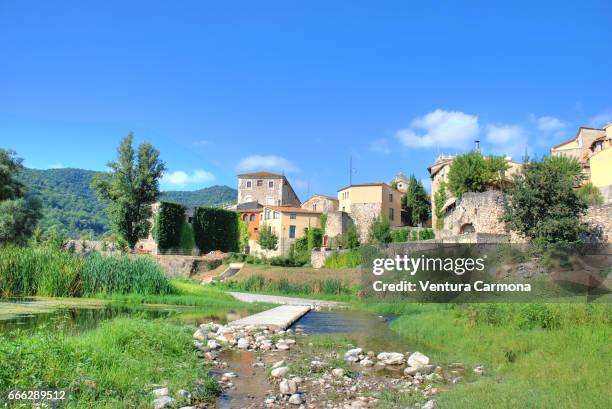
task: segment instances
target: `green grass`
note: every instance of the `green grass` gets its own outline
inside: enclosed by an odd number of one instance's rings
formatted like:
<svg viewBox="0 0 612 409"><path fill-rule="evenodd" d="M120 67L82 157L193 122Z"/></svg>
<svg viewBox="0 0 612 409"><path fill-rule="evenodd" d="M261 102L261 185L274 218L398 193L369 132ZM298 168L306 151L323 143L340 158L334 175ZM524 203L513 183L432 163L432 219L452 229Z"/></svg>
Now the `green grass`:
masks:
<svg viewBox="0 0 612 409"><path fill-rule="evenodd" d="M317 297L322 298L326 296L336 299L349 299L353 293L353 289L349 288L341 279L327 279L321 280L313 279L309 281L300 283L293 282L286 278L282 278L275 280L256 274L249 277L241 281L230 280L225 283L216 283L217 288L233 291L254 292L259 293Z"/></svg>
<svg viewBox="0 0 612 409"><path fill-rule="evenodd" d="M362 257L361 252L357 249L352 249L345 252L335 252L325 259L325 268L333 269L346 268L352 268L359 267L362 263Z"/></svg>
<svg viewBox="0 0 612 409"><path fill-rule="evenodd" d="M182 388L197 394L201 400L211 399L219 393L219 388L195 353L191 340L191 330L166 322L122 318L101 323L95 330L78 335L69 335L62 330L61 325L54 325L50 328L40 328L35 334L18 332L0 335L0 390L66 389L69 397L64 408L116 408L120 407L151 408L153 384L166 384L172 393Z"/></svg>
<svg viewBox="0 0 612 409"><path fill-rule="evenodd" d="M586 408L605 408L612 399L612 393L609 387L609 364L612 360L610 316L610 307L606 305L595 306L579 305L547 305L548 313L530 313L542 307L536 304L518 305L472 306L421 305L416 309L420 312L403 316L392 323L392 328L418 349L430 356L435 363L463 362L469 368L482 363L488 370L488 374L478 381L456 386L438 397L443 407L462 408ZM547 328L550 314L558 317L557 325ZM490 316L496 316L495 323L487 323ZM532 322L525 326L525 320Z"/></svg>
<svg viewBox="0 0 612 409"><path fill-rule="evenodd" d="M116 293L123 294L131 293L144 294L168 294L172 292L172 288L160 267L152 260L146 257L131 257L122 255L112 256L103 256L95 253L86 256L76 255L63 251L40 247L0 247L0 296L6 297L19 296L34 296L69 297L90 296L101 293L112 294Z"/></svg>

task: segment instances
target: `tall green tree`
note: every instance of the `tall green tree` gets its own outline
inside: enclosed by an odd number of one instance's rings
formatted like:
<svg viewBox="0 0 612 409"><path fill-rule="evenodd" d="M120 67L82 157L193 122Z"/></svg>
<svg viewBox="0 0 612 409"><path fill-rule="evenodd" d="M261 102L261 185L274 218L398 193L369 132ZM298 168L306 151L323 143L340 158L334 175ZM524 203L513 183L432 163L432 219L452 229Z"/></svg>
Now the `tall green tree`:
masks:
<svg viewBox="0 0 612 409"><path fill-rule="evenodd" d="M391 227L389 221L384 215L380 215L372 222L369 228L368 235L368 239L370 243L377 244L383 244L392 242Z"/></svg>
<svg viewBox="0 0 612 409"><path fill-rule="evenodd" d="M564 157L548 157L539 161L533 161L526 163L522 173L514 176L513 182L508 191L509 199L505 210L504 219L510 228L520 232L533 241L546 243L565 242L574 242L578 240L578 235L582 230L579 219L586 209L587 205L577 194L574 188L581 181L581 169L579 164L575 159Z"/></svg>
<svg viewBox="0 0 612 409"><path fill-rule="evenodd" d="M146 238L152 226L150 221L152 214L151 205L160 197L159 182L166 167L159 157L159 151L148 143L140 144L136 153L133 147L133 134L129 133L122 141L117 150L118 155L117 159L108 163L110 171L94 178L92 185L101 199L107 203L107 211L113 231L126 240L132 250L139 239Z"/></svg>
<svg viewBox="0 0 612 409"><path fill-rule="evenodd" d="M482 192L489 188L501 186L504 179L504 172L508 169L508 165L504 157L498 156L491 156L485 157L478 151L471 152L457 156L453 161L450 167L448 177L448 188L456 197L460 197L464 192Z"/></svg>
<svg viewBox="0 0 612 409"><path fill-rule="evenodd" d="M409 179L407 190L402 199L402 206L408 215L410 224L414 226L418 225L421 222L425 221L430 217L431 209L431 204L430 199L422 183L416 179L415 175L411 175Z"/></svg>
<svg viewBox="0 0 612 409"><path fill-rule="evenodd" d="M23 168L21 159L17 157L15 152L10 150L5 150L0 148L0 244L12 243L21 244L25 244L36 228L38 221L42 216L41 203L38 198L26 194L26 189L24 185L16 179L16 176Z"/></svg>

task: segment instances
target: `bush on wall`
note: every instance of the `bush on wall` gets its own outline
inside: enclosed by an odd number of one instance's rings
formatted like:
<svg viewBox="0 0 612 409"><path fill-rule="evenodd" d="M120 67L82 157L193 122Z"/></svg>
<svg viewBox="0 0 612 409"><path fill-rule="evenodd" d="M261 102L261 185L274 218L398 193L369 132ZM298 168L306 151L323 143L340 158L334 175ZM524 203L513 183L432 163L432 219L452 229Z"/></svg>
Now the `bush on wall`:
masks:
<svg viewBox="0 0 612 409"><path fill-rule="evenodd" d="M218 208L198 207L194 211L193 226L195 242L200 251L206 253L215 250L226 252L238 251L239 247L239 230L238 217L236 212L226 210Z"/></svg>
<svg viewBox="0 0 612 409"><path fill-rule="evenodd" d="M161 202L155 223L154 234L155 239L160 250L175 249L180 247L181 243L181 234L185 224L185 208L178 204L166 202Z"/></svg>

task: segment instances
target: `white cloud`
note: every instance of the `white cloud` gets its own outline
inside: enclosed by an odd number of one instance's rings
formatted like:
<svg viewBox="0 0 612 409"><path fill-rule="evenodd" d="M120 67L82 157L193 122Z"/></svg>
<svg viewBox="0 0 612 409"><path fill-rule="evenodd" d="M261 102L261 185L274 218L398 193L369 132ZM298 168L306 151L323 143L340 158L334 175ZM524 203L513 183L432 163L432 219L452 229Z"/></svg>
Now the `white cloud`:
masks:
<svg viewBox="0 0 612 409"><path fill-rule="evenodd" d="M55 163L49 166L50 169L61 169L67 167L64 164L60 163Z"/></svg>
<svg viewBox="0 0 612 409"><path fill-rule="evenodd" d="M527 145L527 133L523 127L519 125L495 124L488 124L487 129L486 140L494 153L508 155L515 157L522 155Z"/></svg>
<svg viewBox="0 0 612 409"><path fill-rule="evenodd" d="M299 170L290 160L276 155L253 155L241 159L235 168L239 171L260 171L272 170L288 172L298 172Z"/></svg>
<svg viewBox="0 0 612 409"><path fill-rule="evenodd" d="M448 111L438 109L423 116L415 118L412 122L410 128L398 130L396 136L405 146L418 148L439 147L454 148L463 149L469 146L478 136L480 129L477 116L468 114L458 111Z"/></svg>
<svg viewBox="0 0 612 409"><path fill-rule="evenodd" d="M368 149L373 152L387 154L391 153L391 149L389 145L388 140L384 138L382 138L370 142Z"/></svg>
<svg viewBox="0 0 612 409"><path fill-rule="evenodd" d="M549 116L543 116L538 118L535 118L538 130L545 132L552 132L556 131L563 130L567 127L567 123L555 117Z"/></svg>
<svg viewBox="0 0 612 409"><path fill-rule="evenodd" d="M612 122L612 110L608 110L600 113L592 117L589 121L589 125L595 127L602 127L611 122Z"/></svg>
<svg viewBox="0 0 612 409"><path fill-rule="evenodd" d="M180 186L184 186L192 184L201 183L208 183L215 180L215 176L211 173L200 169L197 169L190 173L182 171L176 171L164 174L161 182L171 185Z"/></svg>

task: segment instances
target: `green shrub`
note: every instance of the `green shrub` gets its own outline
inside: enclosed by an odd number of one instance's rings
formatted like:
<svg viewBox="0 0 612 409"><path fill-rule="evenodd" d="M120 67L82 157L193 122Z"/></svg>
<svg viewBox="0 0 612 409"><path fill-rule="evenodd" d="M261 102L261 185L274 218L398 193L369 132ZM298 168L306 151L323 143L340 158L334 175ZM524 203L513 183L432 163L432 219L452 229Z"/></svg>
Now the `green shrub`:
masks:
<svg viewBox="0 0 612 409"><path fill-rule="evenodd" d="M183 231L185 223L185 207L175 203L161 202L155 221L154 234L156 241L160 250L175 249L181 248L181 242L183 239Z"/></svg>
<svg viewBox="0 0 612 409"><path fill-rule="evenodd" d="M391 230L389 220L383 216L378 216L372 223L369 228L369 235L368 237L370 242L380 244L388 243L392 241Z"/></svg>
<svg viewBox="0 0 612 409"><path fill-rule="evenodd" d="M194 234L196 244L199 250L205 253L215 250L219 250L224 252L239 251L239 232L238 217L236 212L226 210L218 208L199 207L194 210L193 224Z"/></svg>
<svg viewBox="0 0 612 409"><path fill-rule="evenodd" d="M191 224L183 222L181 229L181 233L179 245L180 249L187 252L192 252L195 248L195 241L194 237L193 228Z"/></svg>
<svg viewBox="0 0 612 409"><path fill-rule="evenodd" d="M326 268L334 269L341 268L354 268L360 266L362 262L361 252L357 250L348 250L350 251L336 252L332 253L329 257L327 257L324 264Z"/></svg>
<svg viewBox="0 0 612 409"><path fill-rule="evenodd" d="M263 249L270 250L276 250L278 242L278 237L272 230L271 226L264 224L261 229L259 233L259 238L257 242Z"/></svg>
<svg viewBox="0 0 612 409"><path fill-rule="evenodd" d="M323 232L322 229L318 228L309 228L310 229L307 229L308 247L309 252L310 251L315 248L321 247L322 243L323 236Z"/></svg>
<svg viewBox="0 0 612 409"><path fill-rule="evenodd" d="M588 182L577 189L576 193L581 200L589 206L595 206L600 205L604 203L604 199L599 189L590 182Z"/></svg>
<svg viewBox="0 0 612 409"><path fill-rule="evenodd" d="M391 241L394 242L404 242L408 241L409 237L410 231L409 229L396 229L391 231Z"/></svg>

